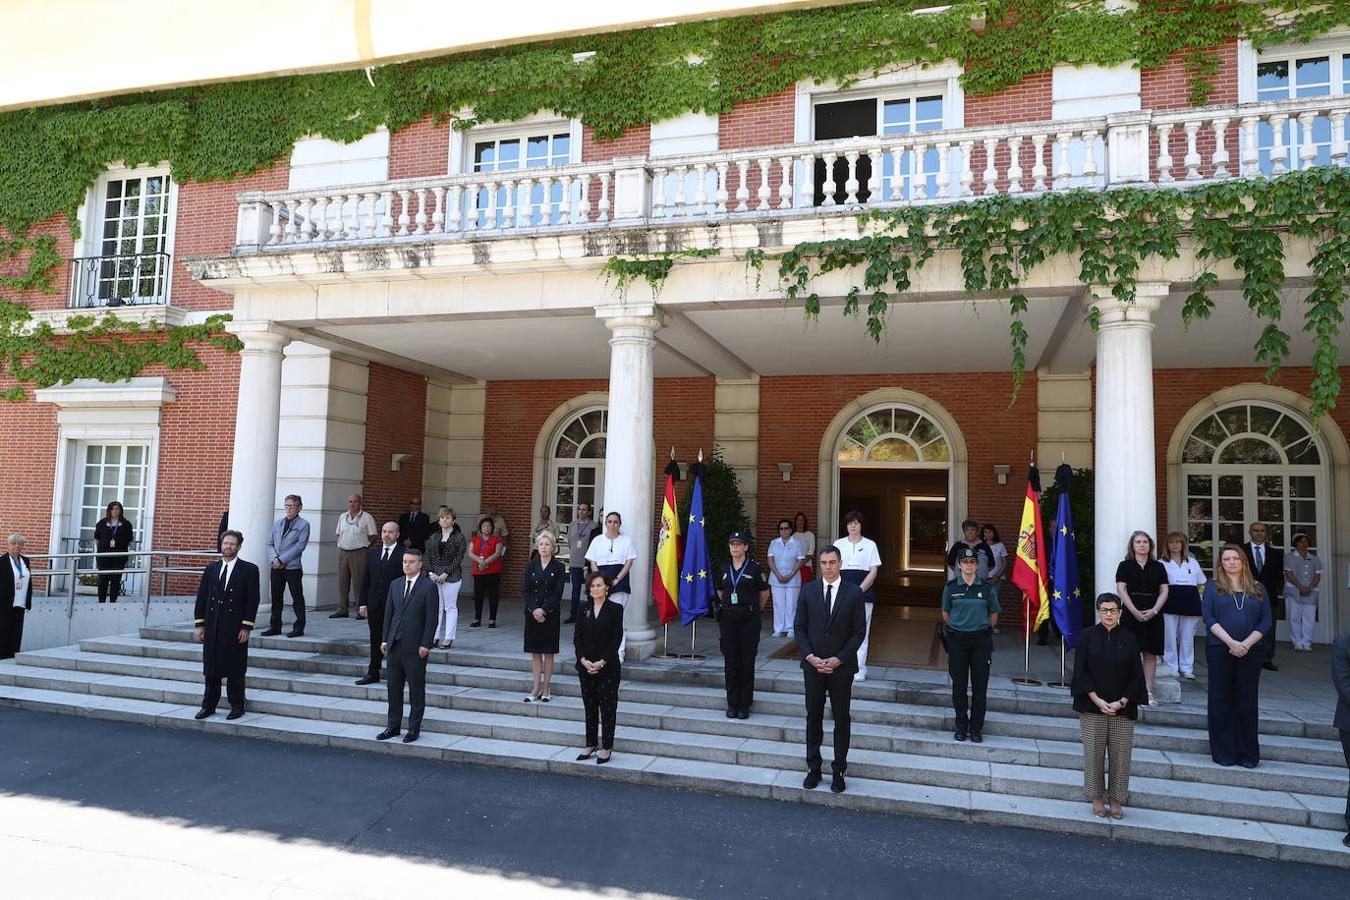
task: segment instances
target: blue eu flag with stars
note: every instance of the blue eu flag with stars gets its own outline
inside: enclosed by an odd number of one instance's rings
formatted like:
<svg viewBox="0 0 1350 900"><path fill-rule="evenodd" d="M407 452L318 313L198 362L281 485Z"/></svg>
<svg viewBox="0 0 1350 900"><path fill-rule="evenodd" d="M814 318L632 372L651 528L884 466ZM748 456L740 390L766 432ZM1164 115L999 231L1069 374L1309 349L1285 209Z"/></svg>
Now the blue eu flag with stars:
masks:
<svg viewBox="0 0 1350 900"><path fill-rule="evenodd" d="M705 526L702 487L703 466L697 463L693 468L694 482L686 531L684 559L680 579L678 601L682 622L685 626L706 615L714 592L713 573L708 551Z"/></svg>
<svg viewBox="0 0 1350 900"><path fill-rule="evenodd" d="M1056 482L1060 490L1057 509L1051 572L1051 611L1058 629L1063 637L1066 649L1073 650L1082 627L1082 604L1078 568L1076 540L1070 502L1070 492L1073 476L1071 465L1063 464L1056 469Z"/></svg>

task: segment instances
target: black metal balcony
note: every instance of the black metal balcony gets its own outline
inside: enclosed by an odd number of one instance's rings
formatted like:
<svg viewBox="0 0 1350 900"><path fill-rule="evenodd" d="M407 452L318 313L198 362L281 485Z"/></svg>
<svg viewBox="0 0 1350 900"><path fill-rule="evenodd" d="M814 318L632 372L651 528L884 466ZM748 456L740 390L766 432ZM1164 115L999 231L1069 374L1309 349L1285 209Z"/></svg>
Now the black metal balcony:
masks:
<svg viewBox="0 0 1350 900"><path fill-rule="evenodd" d="M86 257L72 259L71 296L71 308L100 308L167 304L168 298L171 263L170 254L160 252L131 255Z"/></svg>

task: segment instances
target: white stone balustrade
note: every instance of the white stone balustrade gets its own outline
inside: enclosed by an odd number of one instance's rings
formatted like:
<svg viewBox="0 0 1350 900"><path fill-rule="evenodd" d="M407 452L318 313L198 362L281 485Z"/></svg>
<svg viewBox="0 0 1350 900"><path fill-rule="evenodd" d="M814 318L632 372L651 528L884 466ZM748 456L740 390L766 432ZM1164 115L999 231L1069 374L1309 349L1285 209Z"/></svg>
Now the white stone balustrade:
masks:
<svg viewBox="0 0 1350 900"><path fill-rule="evenodd" d="M761 216L843 213L907 204L955 202L1001 194L1015 195L1149 183L1179 187L1240 177L1270 177L1319 165L1346 166L1350 97L1341 96L1151 112L1133 112L1093 118L846 139L648 159L639 157L563 166L403 180L314 190L241 194L237 243L241 249L363 241L441 240L528 232Z"/></svg>

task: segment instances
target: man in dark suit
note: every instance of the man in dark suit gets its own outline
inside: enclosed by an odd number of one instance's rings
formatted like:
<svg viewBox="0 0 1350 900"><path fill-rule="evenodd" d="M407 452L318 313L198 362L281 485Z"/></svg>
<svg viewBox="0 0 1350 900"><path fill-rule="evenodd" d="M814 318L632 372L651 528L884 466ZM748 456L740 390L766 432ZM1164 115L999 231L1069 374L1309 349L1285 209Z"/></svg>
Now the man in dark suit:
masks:
<svg viewBox="0 0 1350 900"><path fill-rule="evenodd" d="M403 576L402 559L405 548L399 542L400 531L397 523L387 521L381 528L381 546L370 548L366 574L367 583L363 594L365 601L358 611L358 615L367 619L370 639L370 661L366 675L356 682L357 686L379 682L383 656L379 647L384 640L383 629L385 603L390 584Z"/></svg>
<svg viewBox="0 0 1350 900"><path fill-rule="evenodd" d="M397 522L400 534L400 542L403 547L410 548L424 549L425 542L430 535L432 530L429 516L421 510L421 499L413 499L410 503L409 511L401 516Z"/></svg>
<svg viewBox="0 0 1350 900"><path fill-rule="evenodd" d="M0 659L12 658L19 652L22 640L25 615L32 605L32 572L30 560L22 553L27 538L18 533L8 536L8 551L0 565Z"/></svg>
<svg viewBox="0 0 1350 900"><path fill-rule="evenodd" d="M1334 720L1334 725L1338 730L1347 767L1350 767L1350 632L1339 637L1333 642L1331 656L1332 679L1338 699ZM1347 833L1343 840L1343 844L1350 848L1350 789L1348 789L1345 817Z"/></svg>
<svg viewBox="0 0 1350 900"><path fill-rule="evenodd" d="M438 592L429 578L421 573L423 560L421 551L413 548L404 550L402 564L403 576L390 584L385 602L383 642L380 649L388 661L388 716L386 729L377 736L377 740L386 740L400 734L404 683L408 686L410 704L409 729L402 742L411 743L418 739L425 706L425 681L427 658L434 639L438 613Z"/></svg>
<svg viewBox="0 0 1350 900"><path fill-rule="evenodd" d="M220 698L222 678L226 681L227 698L232 708L226 719L236 720L245 713L245 682L249 641L260 602L260 574L257 566L236 556L244 538L239 531L227 530L221 537L222 559L207 566L199 583L195 609L195 640L203 645L203 672L206 684L201 709L196 715L196 719L204 719L214 714Z"/></svg>
<svg viewBox="0 0 1350 900"><path fill-rule="evenodd" d="M803 782L804 789L814 789L821 781L824 698L829 696L834 729L834 752L831 788L834 793L844 792L850 736L850 708L853 677L858 668L857 653L865 637L867 625L864 599L859 587L840 578L841 556L837 548L827 545L819 551L817 558L821 577L802 587L795 619L795 641L802 655L807 717L806 733L808 773Z"/></svg>
<svg viewBox="0 0 1350 900"><path fill-rule="evenodd" d="M1255 579L1264 586L1270 603L1273 621L1269 634L1263 635L1262 644L1267 654L1262 667L1271 671L1279 671L1274 662L1277 625L1283 614L1283 587L1285 582L1283 559L1283 551L1270 545L1267 541L1268 526L1260 522L1253 522L1249 527L1250 541L1242 546Z"/></svg>

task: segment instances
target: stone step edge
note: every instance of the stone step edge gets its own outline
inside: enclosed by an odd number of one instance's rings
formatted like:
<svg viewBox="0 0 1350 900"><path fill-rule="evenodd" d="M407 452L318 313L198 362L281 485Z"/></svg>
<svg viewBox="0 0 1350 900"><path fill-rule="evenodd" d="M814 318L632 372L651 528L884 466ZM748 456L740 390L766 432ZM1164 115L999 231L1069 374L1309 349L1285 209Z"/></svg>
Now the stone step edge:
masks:
<svg viewBox="0 0 1350 900"><path fill-rule="evenodd" d="M989 734L999 733L999 720L1021 726L1023 730L1039 727L1076 728L1076 716L1062 699L1060 705L1070 712L1049 714L990 709L999 715L988 723L995 727ZM662 685L658 683L637 681L625 683L629 692L679 690L712 701L699 708L721 708L724 701L721 689L697 685ZM1201 727L1148 722L1146 713L1140 729L1142 735L1154 734L1163 739L1207 741L1207 736ZM1307 741L1325 745L1312 748L1335 760L1341 757L1339 742L1322 737L1266 733L1265 737L1272 739L1272 745L1290 751L1299 749L1295 742ZM101 639L81 642L80 651L93 655L138 658L127 653L109 653L106 648L128 649L132 647L159 649L161 644L171 645L161 648L180 654L185 650L175 642L148 642L129 645L105 644ZM903 707L918 707L916 710L878 710L903 715L922 715L930 711L933 717L951 718L951 711L935 705L898 700L859 698L855 696L854 703L885 703ZM528 674L512 669L494 669L483 666L463 666L456 662L438 663L469 671L464 674L521 681L528 678ZM757 702L801 705L803 695L770 690L757 690ZM364 670L359 661L339 656L311 659L315 663L350 665L354 673ZM273 660L310 655L263 649L254 653L256 659ZM308 675L332 675L307 669L294 670L268 669L272 672L300 671ZM173 657L140 654L139 658L184 661ZM36 651L31 657L36 658L45 651Z"/></svg>
<svg viewBox="0 0 1350 900"><path fill-rule="evenodd" d="M774 754L769 745L791 746L793 751L787 756L800 755L800 742L747 734L710 733L665 727L664 721L660 726L625 724L624 729L637 744L674 747L673 756L688 757L689 748L724 758L722 762L733 762L739 753ZM429 721L451 725L437 732L471 734L470 729L480 728L489 732L479 737L492 738L492 732L502 729L550 734L549 725L560 719L575 727L578 719L572 718L494 712L451 707L433 706L428 708ZM344 698L342 707L332 704L332 696L262 689L263 698L254 697L254 703L285 709L313 711L315 715L307 716L298 711L263 713L269 715L287 715L308 720L358 723L338 717L344 710L351 716L376 716L376 723L366 723L366 727L377 727L384 706L380 700L367 698ZM1077 745L1061 742L1037 742L1048 744L1063 744L1063 747L1039 747L1034 751L1035 761L1002 759L959 758L958 770L964 765L1011 766L1045 771L1047 777L1038 780L1051 787L1058 783L1050 774L1059 773L1061 782L1066 776L1072 781L1081 777L1081 769L1052 763L1045 759L1046 755L1074 757ZM164 689L160 689L161 700L125 696L105 689L121 685L136 690L135 682L146 681L156 684L166 680L120 675L104 675L96 682L72 680L73 684L83 687L83 692L64 692L78 695L183 705L195 703L195 691L184 689L176 691L178 698L174 700L164 698ZM857 747L855 751L868 767L892 767L899 775L918 768L918 759L947 762L949 758L915 748L900 750L893 747L886 749ZM1173 785L1207 786L1241 790L1256 790L1250 787L1216 784L1198 777L1179 777L1140 774L1135 778L1150 778ZM10 665L15 677L27 680L61 680L38 672L74 674L71 670L49 669L33 669ZM1326 793L1306 795L1307 797L1329 796L1340 791L1338 773L1328 766L1328 773L1317 777L1335 782ZM1289 789L1270 789L1273 793L1294 799L1305 794ZM1318 811L1295 799L1309 820ZM17 686L32 690L53 690L45 687L30 684ZM991 787L998 774L992 767L989 775ZM933 780L922 783L944 786L940 781ZM952 778L968 775L952 770ZM174 681L173 684L188 685L188 681ZM1206 774L1221 776L1219 769ZM1188 765L1172 761L1169 766ZM876 776L880 780L902 780ZM1028 796L1045 796L1043 791ZM1249 805L1254 805L1257 800L1249 798ZM6 668L0 664L0 676ZM736 747L728 744L740 740ZM744 746L753 741L757 746ZM930 743L940 743L936 737ZM368 706L356 707L357 702Z"/></svg>
<svg viewBox="0 0 1350 900"><path fill-rule="evenodd" d="M850 778L850 793L835 795L822 788L808 792L800 786L801 771L664 759L638 754L619 754L604 768L574 761L575 747L534 755L544 744L425 734L417 744L382 743L365 736L370 728L276 716L248 716L231 723L218 716L205 722L192 719L193 708L142 701L75 710L66 700L71 696L49 691L26 691L27 697L0 693L0 705L167 727L210 731L273 741L398 754L455 762L616 779L634 783L797 802L816 802L837 807L1078 834L1094 834L1126 841L1210 850L1275 859L1350 868L1350 852L1340 846L1334 831L1193 814L1131 810L1124 821L1094 819L1085 803L1041 798L1012 798L999 794Z"/></svg>
<svg viewBox="0 0 1350 900"><path fill-rule="evenodd" d="M864 699L890 700L942 707L950 701L948 687L913 681L869 681L855 685L855 691L874 692L878 695ZM989 695L988 708L993 711L1071 717L1073 712L1053 712L1065 705L1063 692L1049 690L1041 697L1022 688L1026 696L1007 697L994 690ZM705 670L693 671L642 661L624 665L630 680L675 682L692 686L709 687L721 678L720 671ZM1265 714L1261 720L1264 734L1338 741L1338 736L1330 723L1310 722L1296 717L1286 718ZM521 655L506 655L479 651L432 651L438 653L453 652L463 667L528 672L528 661ZM1167 706L1143 710L1144 717L1158 719L1154 724L1178 727L1203 727L1208 716L1201 705L1191 707ZM357 659L365 655L356 645L314 637L294 639L337 649L341 652L325 653L309 650L302 653ZM190 629L170 626L148 626L140 629L141 634L152 632L174 635L170 638L141 638L169 643L190 643ZM291 641L273 637L265 639L267 648L286 652ZM757 676L757 689L760 682L774 682L791 676L762 673ZM94 640L136 637L130 634ZM1032 710L1041 706L1050 707L1050 712ZM559 674L571 672L560 664ZM503 660L510 660L513 665L501 665ZM1193 726L1174 720L1184 719Z"/></svg>

